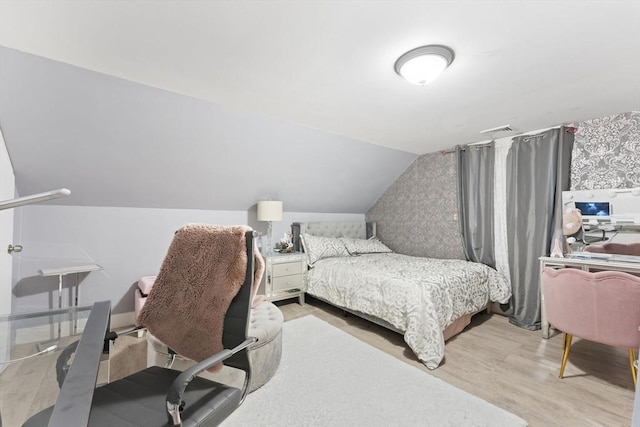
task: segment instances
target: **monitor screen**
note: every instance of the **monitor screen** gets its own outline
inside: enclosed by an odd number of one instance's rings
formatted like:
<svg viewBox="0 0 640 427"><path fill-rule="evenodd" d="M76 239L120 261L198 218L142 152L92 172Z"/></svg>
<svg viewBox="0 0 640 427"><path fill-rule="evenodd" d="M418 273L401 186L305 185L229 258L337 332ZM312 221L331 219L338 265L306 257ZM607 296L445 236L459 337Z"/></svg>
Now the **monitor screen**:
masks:
<svg viewBox="0 0 640 427"><path fill-rule="evenodd" d="M580 211L582 216L591 217L610 217L611 213L611 207L609 202L575 202L575 207Z"/></svg>

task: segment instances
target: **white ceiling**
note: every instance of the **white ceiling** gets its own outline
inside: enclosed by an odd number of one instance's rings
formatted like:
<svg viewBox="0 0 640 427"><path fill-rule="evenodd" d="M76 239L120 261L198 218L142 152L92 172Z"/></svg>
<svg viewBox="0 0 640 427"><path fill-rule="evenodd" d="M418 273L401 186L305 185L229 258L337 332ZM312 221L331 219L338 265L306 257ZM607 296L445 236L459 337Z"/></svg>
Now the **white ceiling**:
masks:
<svg viewBox="0 0 640 427"><path fill-rule="evenodd" d="M419 154L491 138L479 131L508 124L517 131L527 131L640 109L640 1L183 1L0 1L0 45L140 83L343 136ZM439 80L425 87L410 85L394 73L393 65L399 54L424 44L446 44L456 52L455 61Z"/></svg>

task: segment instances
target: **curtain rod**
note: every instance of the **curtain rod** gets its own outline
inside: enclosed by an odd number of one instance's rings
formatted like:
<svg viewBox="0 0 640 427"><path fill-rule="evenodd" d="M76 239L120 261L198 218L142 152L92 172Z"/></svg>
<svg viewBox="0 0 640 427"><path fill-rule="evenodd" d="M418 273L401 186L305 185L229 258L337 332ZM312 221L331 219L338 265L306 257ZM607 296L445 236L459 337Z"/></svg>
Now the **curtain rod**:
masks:
<svg viewBox="0 0 640 427"><path fill-rule="evenodd" d="M536 137L544 132L548 130L554 129L558 129L562 127L566 127L568 133L575 133L577 127L565 125L561 125L559 126L554 126L537 133L528 134L524 132L512 135L511 137L513 138L521 136L527 136L531 138ZM464 150L469 146L482 148L491 145L495 140L485 142L464 144L461 149ZM456 152L456 147L441 151L442 155Z"/></svg>
<svg viewBox="0 0 640 427"><path fill-rule="evenodd" d="M467 147L482 148L490 146L491 144L495 142L495 141L491 140L493 141L478 143L472 143L461 146L461 150L465 151ZM441 154L446 154L456 152L456 148L455 147L450 149L441 151Z"/></svg>

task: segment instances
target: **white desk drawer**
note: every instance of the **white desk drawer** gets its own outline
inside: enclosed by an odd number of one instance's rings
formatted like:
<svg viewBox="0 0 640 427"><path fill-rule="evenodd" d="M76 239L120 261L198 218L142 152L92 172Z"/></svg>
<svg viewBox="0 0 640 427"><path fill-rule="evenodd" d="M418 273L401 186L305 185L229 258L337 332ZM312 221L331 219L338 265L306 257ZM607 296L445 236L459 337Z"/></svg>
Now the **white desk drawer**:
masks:
<svg viewBox="0 0 640 427"><path fill-rule="evenodd" d="M275 277L273 279L273 286L272 288L274 292L291 289L300 288L302 285L302 275L289 275L291 276Z"/></svg>
<svg viewBox="0 0 640 427"><path fill-rule="evenodd" d="M301 274L303 264L299 260L295 262L289 262L285 263L273 264L272 272L274 277L289 276L287 275Z"/></svg>

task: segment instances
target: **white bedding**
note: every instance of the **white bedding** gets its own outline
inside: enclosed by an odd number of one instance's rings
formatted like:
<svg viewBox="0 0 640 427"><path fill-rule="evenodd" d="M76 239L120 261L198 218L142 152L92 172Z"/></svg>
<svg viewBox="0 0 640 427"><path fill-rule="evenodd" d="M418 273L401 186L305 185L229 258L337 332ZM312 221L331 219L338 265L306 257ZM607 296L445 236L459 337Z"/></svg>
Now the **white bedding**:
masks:
<svg viewBox="0 0 640 427"><path fill-rule="evenodd" d="M444 356L444 345L443 330L461 316L479 311L490 301L506 303L511 295L510 287L498 272L482 264L459 260L448 260L414 257L391 253L341 257L319 259L309 273L308 293L338 306L357 311L382 319L404 332L404 340L426 366L431 369L437 368Z"/></svg>

